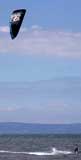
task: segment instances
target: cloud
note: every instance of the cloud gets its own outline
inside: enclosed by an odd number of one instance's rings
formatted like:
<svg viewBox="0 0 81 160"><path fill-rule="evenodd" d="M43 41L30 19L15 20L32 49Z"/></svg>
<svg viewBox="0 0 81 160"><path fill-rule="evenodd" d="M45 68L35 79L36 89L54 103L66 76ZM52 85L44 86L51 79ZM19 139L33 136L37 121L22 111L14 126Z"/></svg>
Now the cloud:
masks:
<svg viewBox="0 0 81 160"><path fill-rule="evenodd" d="M33 25L32 24L31 29L35 30L39 30L43 28L42 27L37 25Z"/></svg>
<svg viewBox="0 0 81 160"><path fill-rule="evenodd" d="M0 26L0 32L7 33L9 32L9 27L7 26Z"/></svg>
<svg viewBox="0 0 81 160"><path fill-rule="evenodd" d="M6 26L0 27L0 32L8 33L6 36L6 33L4 37L3 34L0 38L0 50L1 54L3 52L24 54L31 55L38 55L54 56L71 57L81 57L81 33L79 32L72 32L60 31L50 30L46 30L39 26L35 25L32 26L32 27L28 29L29 28L21 28L21 32L16 39L12 40L11 41L9 33L9 28Z"/></svg>
<svg viewBox="0 0 81 160"><path fill-rule="evenodd" d="M2 106L4 107L0 107L0 112L14 112L22 109L22 107L16 106Z"/></svg>

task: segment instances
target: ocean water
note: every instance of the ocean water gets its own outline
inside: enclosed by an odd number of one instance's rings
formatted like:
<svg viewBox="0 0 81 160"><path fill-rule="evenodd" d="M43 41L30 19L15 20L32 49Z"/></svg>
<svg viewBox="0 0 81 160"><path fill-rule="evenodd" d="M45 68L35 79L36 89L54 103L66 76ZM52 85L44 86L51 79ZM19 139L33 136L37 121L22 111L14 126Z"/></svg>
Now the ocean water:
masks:
<svg viewBox="0 0 81 160"><path fill-rule="evenodd" d="M81 160L81 135L1 135L0 138L0 160ZM77 154L74 153L74 149L76 144L78 144L79 149L79 153Z"/></svg>

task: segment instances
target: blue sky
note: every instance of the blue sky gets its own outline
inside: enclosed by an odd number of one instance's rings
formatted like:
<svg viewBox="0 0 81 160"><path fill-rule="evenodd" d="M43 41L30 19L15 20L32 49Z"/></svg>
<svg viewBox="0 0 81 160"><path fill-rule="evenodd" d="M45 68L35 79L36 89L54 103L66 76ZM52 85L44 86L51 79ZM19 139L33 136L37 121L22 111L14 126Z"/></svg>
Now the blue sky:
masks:
<svg viewBox="0 0 81 160"><path fill-rule="evenodd" d="M0 17L1 15L0 22L0 121L9 121L41 123L68 123L81 122L81 118L80 114L81 108L81 53L81 8L81 1L79 0L44 0L39 1L35 0L20 0L11 0L7 0L5 6L5 0L1 1ZM21 29L16 39L12 40L10 36L9 29L9 21L10 15L14 9L18 9L19 8L26 8L27 10Z"/></svg>

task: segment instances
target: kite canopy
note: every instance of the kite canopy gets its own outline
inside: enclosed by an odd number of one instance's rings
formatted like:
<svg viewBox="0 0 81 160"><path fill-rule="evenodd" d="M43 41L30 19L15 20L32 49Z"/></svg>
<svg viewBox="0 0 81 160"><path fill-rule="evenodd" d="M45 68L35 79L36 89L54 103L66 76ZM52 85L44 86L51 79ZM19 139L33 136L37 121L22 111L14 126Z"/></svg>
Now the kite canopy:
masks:
<svg viewBox="0 0 81 160"><path fill-rule="evenodd" d="M14 10L11 15L10 20L10 34L12 39L16 38L17 35L19 31L23 20L25 15L26 11L25 9L20 9L18 10Z"/></svg>

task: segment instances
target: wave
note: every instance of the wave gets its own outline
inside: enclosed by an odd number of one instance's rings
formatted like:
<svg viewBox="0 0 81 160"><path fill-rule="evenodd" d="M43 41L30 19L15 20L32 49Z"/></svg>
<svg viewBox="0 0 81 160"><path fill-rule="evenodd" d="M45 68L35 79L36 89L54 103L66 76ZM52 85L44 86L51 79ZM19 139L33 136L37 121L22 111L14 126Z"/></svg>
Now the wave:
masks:
<svg viewBox="0 0 81 160"><path fill-rule="evenodd" d="M56 148L52 148L52 151L50 152L29 152L29 154L34 155L55 155L64 154L65 155L72 154L72 152L71 151L67 151L57 150Z"/></svg>
<svg viewBox="0 0 81 160"><path fill-rule="evenodd" d="M13 154L21 154L34 155L42 156L45 155L57 155L64 154L65 155L72 154L72 152L71 151L67 151L57 150L56 148L52 148L52 151L48 152L20 152L12 151L0 150L0 153L4 153Z"/></svg>

